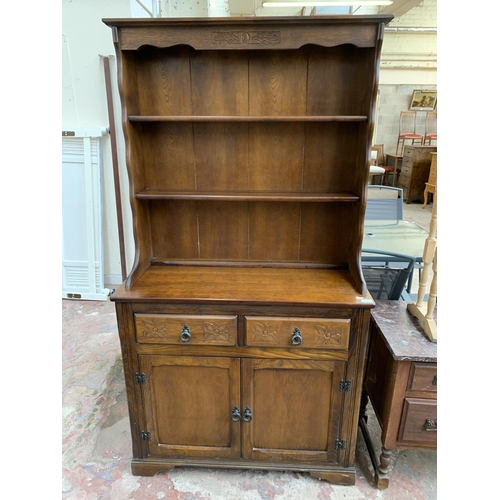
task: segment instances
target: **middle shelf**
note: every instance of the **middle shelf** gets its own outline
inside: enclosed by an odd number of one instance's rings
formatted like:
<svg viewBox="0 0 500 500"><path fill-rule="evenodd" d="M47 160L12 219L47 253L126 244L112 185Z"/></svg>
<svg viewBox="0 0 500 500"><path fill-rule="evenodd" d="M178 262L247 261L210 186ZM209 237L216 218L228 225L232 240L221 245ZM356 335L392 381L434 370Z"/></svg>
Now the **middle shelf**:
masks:
<svg viewBox="0 0 500 500"><path fill-rule="evenodd" d="M361 115L310 115L288 116L283 115L269 116L227 116L215 115L211 116L189 115L132 115L127 118L131 122L362 122L367 121L367 116Z"/></svg>
<svg viewBox="0 0 500 500"><path fill-rule="evenodd" d="M351 192L302 192L280 191L206 191L188 190L178 191L154 189L145 189L135 194L136 199L155 200L170 200L237 201L262 201L293 202L356 202L360 200L360 197Z"/></svg>

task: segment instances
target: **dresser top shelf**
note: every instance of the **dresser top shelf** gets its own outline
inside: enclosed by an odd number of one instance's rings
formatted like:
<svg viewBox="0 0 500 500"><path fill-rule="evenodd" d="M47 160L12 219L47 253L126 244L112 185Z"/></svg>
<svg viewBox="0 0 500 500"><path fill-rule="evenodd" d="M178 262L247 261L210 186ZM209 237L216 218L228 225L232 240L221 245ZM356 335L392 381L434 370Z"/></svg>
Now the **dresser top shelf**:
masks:
<svg viewBox="0 0 500 500"><path fill-rule="evenodd" d="M126 291L123 284L111 296L111 301L136 302L159 302L163 301L183 303L202 303L264 305L279 305L332 306L339 305L356 308L369 308L375 305L369 294L363 295L358 293L348 270L275 268L252 267L165 265L154 265L149 267L130 290Z"/></svg>

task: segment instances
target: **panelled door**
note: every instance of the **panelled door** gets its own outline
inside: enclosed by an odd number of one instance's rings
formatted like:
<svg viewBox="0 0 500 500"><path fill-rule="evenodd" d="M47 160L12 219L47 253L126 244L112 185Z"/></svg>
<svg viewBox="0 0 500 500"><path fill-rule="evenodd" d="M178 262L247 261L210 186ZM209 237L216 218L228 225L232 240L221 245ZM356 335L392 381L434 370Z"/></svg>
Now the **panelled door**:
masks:
<svg viewBox="0 0 500 500"><path fill-rule="evenodd" d="M221 357L200 357L139 355L141 369L146 377L143 392L147 429L149 433L149 455L154 456L222 458L237 458L241 457L240 446L240 423L239 418L232 417L233 408L240 403L240 360Z"/></svg>
<svg viewBox="0 0 500 500"><path fill-rule="evenodd" d="M141 370L146 377L143 392L147 430L149 434L149 456L170 457L241 458L251 460L339 464L339 447L343 445L340 433L344 394L341 385L345 375L345 361L332 361L269 359L246 359L215 357L191 357L152 355L140 355ZM242 379L240 395L240 362Z"/></svg>
<svg viewBox="0 0 500 500"><path fill-rule="evenodd" d="M342 405L344 394L340 384L344 378L346 363L342 361L296 360L274 359L243 359L242 408L249 408L247 421L242 422L243 458L255 460L271 460L291 462L314 462L335 465L339 463L339 449L342 445L342 440L339 434L342 415Z"/></svg>

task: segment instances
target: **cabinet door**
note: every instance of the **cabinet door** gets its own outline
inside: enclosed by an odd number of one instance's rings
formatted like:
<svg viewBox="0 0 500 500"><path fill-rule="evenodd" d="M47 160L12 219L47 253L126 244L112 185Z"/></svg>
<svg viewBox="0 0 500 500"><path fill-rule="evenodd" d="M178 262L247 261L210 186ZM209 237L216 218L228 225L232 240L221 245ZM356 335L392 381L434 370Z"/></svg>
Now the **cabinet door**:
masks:
<svg viewBox="0 0 500 500"><path fill-rule="evenodd" d="M247 405L251 411L251 421L242 421L243 445L243 457L247 459L301 462L327 462L332 465L339 463L335 441L340 438L339 433L341 421L343 393L339 388L345 372L345 361L287 360L255 360L247 359L243 361L243 376L242 413Z"/></svg>
<svg viewBox="0 0 500 500"><path fill-rule="evenodd" d="M231 420L231 413L234 406L239 405L240 395L240 359L213 357L181 357L148 355L140 357L141 369L147 378L143 390L147 429L151 434L149 444L149 455L163 457L199 457L236 458L240 456L240 422Z"/></svg>

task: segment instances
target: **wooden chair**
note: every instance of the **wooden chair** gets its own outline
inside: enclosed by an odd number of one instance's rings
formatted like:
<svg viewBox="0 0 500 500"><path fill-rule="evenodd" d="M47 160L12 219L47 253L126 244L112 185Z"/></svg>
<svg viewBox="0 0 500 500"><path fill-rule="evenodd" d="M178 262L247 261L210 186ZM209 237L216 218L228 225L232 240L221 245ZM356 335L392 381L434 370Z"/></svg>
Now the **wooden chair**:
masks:
<svg viewBox="0 0 500 500"><path fill-rule="evenodd" d="M424 146L428 140L428 145L431 145L431 141L437 141L437 112L427 112L425 122L425 129L423 142Z"/></svg>
<svg viewBox="0 0 500 500"><path fill-rule="evenodd" d="M415 262L415 258L410 256L397 253L380 251L369 249L363 249L363 255L370 254L371 259L380 258L381 262L369 262L365 260L362 264L363 273L368 290L374 299L381 300L395 300L406 299L410 296L405 288L411 275L412 275ZM389 266L390 262L397 262L399 266Z"/></svg>
<svg viewBox="0 0 500 500"><path fill-rule="evenodd" d="M392 186L396 186L400 171L393 166L386 166L386 156L384 152L384 144L374 144L372 147L372 151L376 151L377 153L376 165L384 169L384 173L382 176L380 184L383 185L389 184L385 182L389 179L390 174L393 174L393 179Z"/></svg>
<svg viewBox="0 0 500 500"><path fill-rule="evenodd" d="M375 182L375 178L380 178L380 184L382 184L385 173L384 167L379 167L378 161L378 152L373 145L371 151L370 165L369 176L369 184L378 184Z"/></svg>
<svg viewBox="0 0 500 500"><path fill-rule="evenodd" d="M413 145L416 141L422 144L423 142L423 136L416 133L416 111L401 111L400 116L399 131L396 151L396 155L398 155L399 148L401 143L401 150L400 154L404 153L403 152L404 146L406 140L411 140Z"/></svg>

